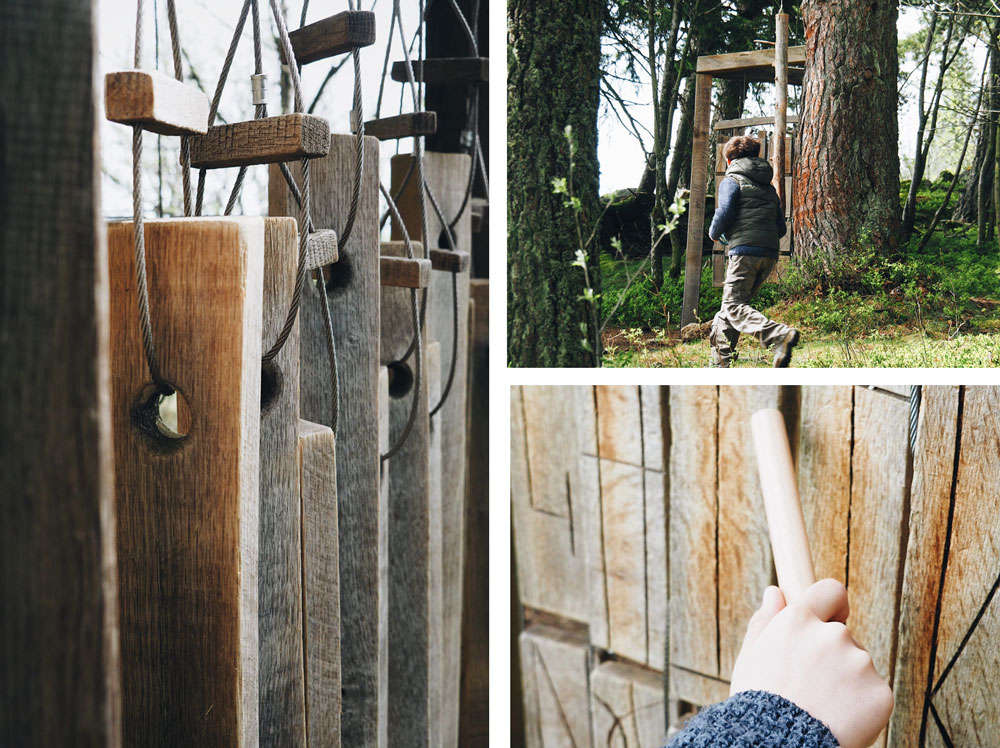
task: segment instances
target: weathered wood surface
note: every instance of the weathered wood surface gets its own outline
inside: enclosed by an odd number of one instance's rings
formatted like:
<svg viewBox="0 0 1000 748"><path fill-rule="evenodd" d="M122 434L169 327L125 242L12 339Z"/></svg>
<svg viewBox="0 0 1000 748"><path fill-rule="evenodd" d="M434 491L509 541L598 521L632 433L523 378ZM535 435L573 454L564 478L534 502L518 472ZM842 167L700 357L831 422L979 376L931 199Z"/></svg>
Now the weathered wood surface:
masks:
<svg viewBox="0 0 1000 748"><path fill-rule="evenodd" d="M546 625L534 625L520 634L519 643L524 692L524 704L526 728L526 745L530 748L587 748L591 746L588 694L589 660L586 635L567 632Z"/></svg>
<svg viewBox="0 0 1000 748"><path fill-rule="evenodd" d="M207 134L191 137L191 167L211 169L291 161L305 157L315 159L325 156L330 152L330 132L327 120L311 115L296 113L209 127Z"/></svg>
<svg viewBox="0 0 1000 748"><path fill-rule="evenodd" d="M360 10L348 10L298 28L290 32L289 36L296 62L301 65L342 54L374 44L376 37L375 12Z"/></svg>
<svg viewBox="0 0 1000 748"><path fill-rule="evenodd" d="M585 574L583 573L587 583L589 639L594 645L606 649L610 649L610 642L608 622L609 617L607 593L605 557L602 527L602 503L600 469L600 460L596 457L581 453L577 469L579 476L579 488L575 494L582 517Z"/></svg>
<svg viewBox="0 0 1000 748"><path fill-rule="evenodd" d="M380 535L385 529L386 515L380 512L378 406L379 349L378 188L378 140L365 138L366 154L360 205L352 234L346 242L341 234L354 187L349 176L355 169L355 138L349 134L333 136L330 155L311 162L313 225L338 231L340 259L332 266L328 294L337 348L340 378L340 423L352 436L337 443L337 475L340 553L343 706L342 743L353 746L376 746L385 739L386 713L386 619L381 615L386 593L384 570L388 560L379 555ZM329 364L319 290L312 281L304 291L300 313L300 386L301 418L331 426L332 401ZM298 215L297 208L277 167L271 167L269 198L271 215ZM292 165L292 171L298 180L300 165Z"/></svg>
<svg viewBox="0 0 1000 748"><path fill-rule="evenodd" d="M303 645L305 657L307 744L311 746L340 746L341 700L339 563L335 439L330 427L298 419L299 471L302 521L304 612Z"/></svg>
<svg viewBox="0 0 1000 748"><path fill-rule="evenodd" d="M206 95L193 85L185 84L157 71L132 70L105 74L105 111L107 120L129 125L140 125L146 130L167 135L193 135L204 134L208 132L209 101Z"/></svg>
<svg viewBox="0 0 1000 748"><path fill-rule="evenodd" d="M775 117L769 116L767 117L761 117L745 118L730 120L719 120L712 125L715 131L734 129L744 129L749 127L753 127L771 125L775 125ZM785 121L789 124L798 124L801 118L797 115L787 115Z"/></svg>
<svg viewBox="0 0 1000 748"><path fill-rule="evenodd" d="M142 351L135 287L132 223L120 223L109 226L112 409L114 429L124 725L125 743L164 747L193 742L205 745L258 745L258 513L261 323L264 230L261 218L156 220L146 223L146 255L154 341L163 374L187 402L192 418L190 431L182 440L170 439L153 426L139 427L134 409L150 378Z"/></svg>
<svg viewBox="0 0 1000 748"><path fill-rule="evenodd" d="M430 655L430 712L437 717L432 723L430 732L432 745L440 745L442 727L441 722L442 705L441 701L443 670L442 654L444 645L443 606L443 557L442 553L443 537L441 483L441 430L439 421L432 419L429 426L429 507L428 516L429 534L428 549L430 572L428 592L431 622L429 647ZM430 341L426 346L426 358L429 401L438 401L441 393L441 358L440 343Z"/></svg>
<svg viewBox="0 0 1000 748"><path fill-rule="evenodd" d="M410 137L433 135L437 129L437 116L435 112L422 111L406 113L390 117L370 120L365 123L365 133L382 140L395 140Z"/></svg>
<svg viewBox="0 0 1000 748"><path fill-rule="evenodd" d="M668 401L668 391L666 387L653 385L640 385L643 445L643 463L646 468L662 472L666 470L669 457L667 447L669 440Z"/></svg>
<svg viewBox="0 0 1000 748"><path fill-rule="evenodd" d="M770 49L748 51L699 56L697 63L697 74L709 74L721 78L739 78L744 77L748 80L774 81L774 51ZM788 71L788 79L791 84L802 85L802 68L805 64L805 46L791 46L787 48L787 65L795 67Z"/></svg>
<svg viewBox="0 0 1000 748"><path fill-rule="evenodd" d="M663 669L667 658L667 642L669 611L668 593L668 531L666 517L669 488L669 481L666 473L646 470L644 474L645 506L645 594L647 637L647 652L646 663L651 667Z"/></svg>
<svg viewBox="0 0 1000 748"><path fill-rule="evenodd" d="M442 421L442 459L443 587L444 633L442 742L447 745L454 745L458 737L462 606L466 476L465 454L466 444L469 280L468 273L433 273L429 288L426 315L427 339L441 342L442 371L455 370L448 390L448 375L443 375L446 398L434 418ZM468 253L471 245L470 212L467 202L461 213L471 161L468 155L427 152L424 156L424 177L433 191L447 222L455 221L453 232L457 251ZM445 230L434 210L428 216L429 237L422 236L416 180L411 180L397 202L410 237L426 247ZM398 155L392 158L393 194L397 191L409 167L412 156ZM401 229L393 223L393 239L402 239Z"/></svg>
<svg viewBox="0 0 1000 748"><path fill-rule="evenodd" d="M959 388L954 386L923 387L910 497L909 533L900 601L898 639L893 687L895 704L889 728L889 745L919 745L921 729L937 730L930 716L923 713L932 663L928 653L932 651L935 634L935 617L940 590L940 571L944 562L949 509L955 469L955 450L958 427Z"/></svg>
<svg viewBox="0 0 1000 748"><path fill-rule="evenodd" d="M595 388L597 410L598 446L601 457L634 465L643 465L643 433L641 417L639 388L635 386L603 386Z"/></svg>
<svg viewBox="0 0 1000 748"><path fill-rule="evenodd" d="M711 110L712 78L710 74L698 73L695 78L693 133L690 201L688 211L688 222L684 293L681 324L685 325L695 322L699 312L698 307L700 290L702 249L704 232L704 219L708 164L708 142ZM699 64L705 57L699 57Z"/></svg>
<svg viewBox="0 0 1000 748"><path fill-rule="evenodd" d="M489 59L481 57L471 57L467 58L436 58L411 61L413 81L422 81L426 83L465 82L489 82ZM394 62L391 69L392 80L399 82L408 82L410 75L405 61Z"/></svg>
<svg viewBox="0 0 1000 748"><path fill-rule="evenodd" d="M336 263L339 259L338 242L336 232L328 229L323 229L309 233L307 238L306 251L306 268L310 270Z"/></svg>
<svg viewBox="0 0 1000 748"><path fill-rule="evenodd" d="M461 658L462 668L461 680L459 745L468 748L486 747L489 741L489 493L489 279L473 279L470 283L470 378L467 444L467 463L468 467L466 536Z"/></svg>
<svg viewBox="0 0 1000 748"><path fill-rule="evenodd" d="M389 528L391 479L388 461L382 461L380 469L379 500L378 513L380 519L377 543L378 558L382 560L378 571L379 587L386 592L378 600L378 618L388 622L379 632L378 650L383 656L378 660L378 680L387 684L387 688L379 690L377 703L379 718L377 729L377 739L380 745L390 745L389 733L390 729L389 706L391 683L389 676L390 668L395 664L390 657L389 588ZM391 421L388 368L380 365L378 385L379 441L380 454L387 454L391 445Z"/></svg>
<svg viewBox="0 0 1000 748"><path fill-rule="evenodd" d="M303 572L302 513L299 479L298 437L299 389L299 337L297 323L276 358L264 368L261 379L260 434L260 508L258 586L259 636L259 698L261 742L266 745L304 746L306 741L305 688L303 654ZM294 288L298 250L296 222L293 218L264 218L264 280L261 351L270 348L284 324Z"/></svg>
<svg viewBox="0 0 1000 748"><path fill-rule="evenodd" d="M670 519L669 538L670 662L714 677L719 671L716 606L718 577L716 539L718 443L717 439L719 398L715 386L693 386L670 389L670 426L672 435L670 451Z"/></svg>
<svg viewBox="0 0 1000 748"><path fill-rule="evenodd" d="M104 230L100 217L97 101L94 86L97 58L94 15L90 4L60 0L16 0L4 4L0 35L0 130L4 146L0 150L0 333L0 385L4 394L0 423L0 636L0 745L101 748L121 745L120 682L109 369L108 272Z"/></svg>
<svg viewBox="0 0 1000 748"><path fill-rule="evenodd" d="M386 256L384 252L380 260L380 278L382 287L394 287L408 289L423 289L429 285L431 274L431 264L429 260L414 258Z"/></svg>
<svg viewBox="0 0 1000 748"><path fill-rule="evenodd" d="M469 267L469 253L465 252L431 248L428 253L428 257L431 261L432 265L432 269L450 273L463 273L467 271Z"/></svg>
<svg viewBox="0 0 1000 748"><path fill-rule="evenodd" d="M715 677L702 674L677 666L671 665L670 672L670 699L680 699L695 705L706 705L720 702L726 700L729 695L730 685L728 681Z"/></svg>
<svg viewBox="0 0 1000 748"><path fill-rule="evenodd" d="M590 706L594 747L626 746L630 748L661 748L666 731L662 674L619 662L605 662L590 672Z"/></svg>

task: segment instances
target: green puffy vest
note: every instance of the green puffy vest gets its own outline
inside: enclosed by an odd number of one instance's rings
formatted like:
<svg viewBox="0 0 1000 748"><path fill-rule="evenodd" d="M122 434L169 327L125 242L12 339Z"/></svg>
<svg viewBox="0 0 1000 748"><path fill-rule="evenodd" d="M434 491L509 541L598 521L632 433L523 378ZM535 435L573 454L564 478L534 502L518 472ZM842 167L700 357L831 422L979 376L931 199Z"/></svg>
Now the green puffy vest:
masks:
<svg viewBox="0 0 1000 748"><path fill-rule="evenodd" d="M780 204L776 191L770 182L773 176L773 169L766 160L756 157L745 157L733 161L726 170L726 177L735 179L740 186L736 216L726 233L730 248L742 245L779 249L779 239L776 222Z"/></svg>

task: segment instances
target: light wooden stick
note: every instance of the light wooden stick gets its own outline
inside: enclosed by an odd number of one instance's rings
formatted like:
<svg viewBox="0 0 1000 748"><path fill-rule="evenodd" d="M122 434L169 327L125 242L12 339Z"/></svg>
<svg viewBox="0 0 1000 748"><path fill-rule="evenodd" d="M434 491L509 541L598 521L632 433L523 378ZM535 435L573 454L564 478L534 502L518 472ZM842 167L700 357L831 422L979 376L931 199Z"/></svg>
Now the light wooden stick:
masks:
<svg viewBox="0 0 1000 748"><path fill-rule="evenodd" d="M789 602L807 587L814 583L815 579L787 434L782 414L773 408L756 411L751 419L751 430L757 457L760 480L779 585Z"/></svg>

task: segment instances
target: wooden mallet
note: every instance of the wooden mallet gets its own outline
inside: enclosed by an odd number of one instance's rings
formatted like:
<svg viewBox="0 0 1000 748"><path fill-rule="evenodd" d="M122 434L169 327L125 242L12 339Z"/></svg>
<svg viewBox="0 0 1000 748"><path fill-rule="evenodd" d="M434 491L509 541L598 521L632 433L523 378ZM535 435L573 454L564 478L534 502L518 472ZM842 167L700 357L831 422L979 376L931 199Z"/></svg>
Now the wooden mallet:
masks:
<svg viewBox="0 0 1000 748"><path fill-rule="evenodd" d="M751 430L756 452L760 482L765 508L778 583L787 601L791 602L804 590L815 582L815 578L785 423L782 415L777 409L761 409L751 416Z"/></svg>

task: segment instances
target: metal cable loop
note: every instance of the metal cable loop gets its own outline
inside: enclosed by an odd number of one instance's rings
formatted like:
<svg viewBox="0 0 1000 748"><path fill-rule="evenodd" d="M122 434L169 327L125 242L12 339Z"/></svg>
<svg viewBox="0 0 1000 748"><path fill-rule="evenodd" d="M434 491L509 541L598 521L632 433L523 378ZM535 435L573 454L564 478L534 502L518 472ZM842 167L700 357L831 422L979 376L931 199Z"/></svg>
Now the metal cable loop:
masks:
<svg viewBox="0 0 1000 748"><path fill-rule="evenodd" d="M170 34L175 77L177 81L183 81L183 71L181 55L181 47L176 13L175 0L167 0L168 25ZM192 203L190 170L190 147L189 136L183 134L180 138L181 154L184 215L189 217L192 212Z"/></svg>

